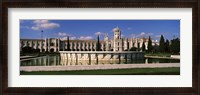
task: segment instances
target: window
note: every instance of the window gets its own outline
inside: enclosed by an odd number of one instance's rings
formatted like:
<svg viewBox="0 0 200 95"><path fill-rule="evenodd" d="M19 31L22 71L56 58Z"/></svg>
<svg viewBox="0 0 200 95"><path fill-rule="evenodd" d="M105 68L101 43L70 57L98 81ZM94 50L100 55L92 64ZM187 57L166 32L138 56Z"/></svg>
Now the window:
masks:
<svg viewBox="0 0 200 95"><path fill-rule="evenodd" d="M54 46L54 43L51 43L50 46Z"/></svg>

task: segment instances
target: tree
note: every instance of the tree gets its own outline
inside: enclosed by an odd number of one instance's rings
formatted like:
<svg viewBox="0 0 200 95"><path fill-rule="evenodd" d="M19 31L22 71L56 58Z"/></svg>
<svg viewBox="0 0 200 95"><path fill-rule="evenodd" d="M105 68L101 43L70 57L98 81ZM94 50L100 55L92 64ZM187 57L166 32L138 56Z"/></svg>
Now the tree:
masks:
<svg viewBox="0 0 200 95"><path fill-rule="evenodd" d="M180 39L178 38L174 39L171 40L170 50L172 54L179 54L180 52Z"/></svg>
<svg viewBox="0 0 200 95"><path fill-rule="evenodd" d="M154 53L158 53L159 49L159 47L156 43L152 48L152 52Z"/></svg>
<svg viewBox="0 0 200 95"><path fill-rule="evenodd" d="M65 51L65 44L63 39L62 43L62 47L61 51Z"/></svg>
<svg viewBox="0 0 200 95"><path fill-rule="evenodd" d="M70 47L69 36L67 38L67 51L70 51Z"/></svg>
<svg viewBox="0 0 200 95"><path fill-rule="evenodd" d="M133 47L128 50L130 51L136 51L138 49L135 47Z"/></svg>
<svg viewBox="0 0 200 95"><path fill-rule="evenodd" d="M96 46L96 51L100 51L100 45L99 36L98 34Z"/></svg>
<svg viewBox="0 0 200 95"><path fill-rule="evenodd" d="M140 44L138 42L137 44L138 48L137 46L137 51L140 51Z"/></svg>
<svg viewBox="0 0 200 95"><path fill-rule="evenodd" d="M145 51L145 45L143 41L142 46L142 51Z"/></svg>
<svg viewBox="0 0 200 95"><path fill-rule="evenodd" d="M161 35L159 45L159 52L163 53L164 51L165 53L165 43L163 35Z"/></svg>
<svg viewBox="0 0 200 95"><path fill-rule="evenodd" d="M122 38L122 50L124 50L124 46L123 48L124 42L124 38Z"/></svg>
<svg viewBox="0 0 200 95"><path fill-rule="evenodd" d="M22 50L23 53L31 53L35 51L36 50L31 47L27 46L25 47L23 47Z"/></svg>
<svg viewBox="0 0 200 95"><path fill-rule="evenodd" d="M165 45L165 52L169 53L170 51L170 49L169 40L166 40Z"/></svg>
<svg viewBox="0 0 200 95"><path fill-rule="evenodd" d="M152 42L150 37L149 35L148 43L148 47L147 45L148 51L148 52L152 52Z"/></svg>
<svg viewBox="0 0 200 95"><path fill-rule="evenodd" d="M33 51L39 53L40 52L40 48L39 50L38 48Z"/></svg>

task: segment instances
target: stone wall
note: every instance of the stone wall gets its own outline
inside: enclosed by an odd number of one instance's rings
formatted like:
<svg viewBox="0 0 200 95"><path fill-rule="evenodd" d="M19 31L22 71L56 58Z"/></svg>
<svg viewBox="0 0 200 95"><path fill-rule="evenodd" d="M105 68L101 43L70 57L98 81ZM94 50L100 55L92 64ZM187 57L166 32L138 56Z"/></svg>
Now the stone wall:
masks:
<svg viewBox="0 0 200 95"><path fill-rule="evenodd" d="M72 60L126 60L139 59L143 59L144 57L144 52L127 51L120 52L106 51L91 51L93 52L89 51L59 51L60 53L61 59Z"/></svg>

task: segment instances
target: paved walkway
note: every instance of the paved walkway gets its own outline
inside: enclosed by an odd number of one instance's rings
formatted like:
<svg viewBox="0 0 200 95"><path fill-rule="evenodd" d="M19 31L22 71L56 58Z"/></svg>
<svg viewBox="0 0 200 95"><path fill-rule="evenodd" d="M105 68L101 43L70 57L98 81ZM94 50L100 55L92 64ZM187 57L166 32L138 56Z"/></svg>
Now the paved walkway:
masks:
<svg viewBox="0 0 200 95"><path fill-rule="evenodd" d="M77 66L78 65L70 66L22 66L20 67L20 71L30 71L28 72L33 71L60 71L75 70L90 70L105 69L118 69L133 68L155 68L170 67L180 67L180 63L162 63L160 64L110 64L102 65L104 64L98 65L83 65L85 66L81 65Z"/></svg>
<svg viewBox="0 0 200 95"><path fill-rule="evenodd" d="M36 56L20 56L20 59L25 59L30 58L34 58Z"/></svg>
<svg viewBox="0 0 200 95"><path fill-rule="evenodd" d="M145 58L154 58L167 59L179 59L181 58L173 57L165 57L153 56L145 56Z"/></svg>

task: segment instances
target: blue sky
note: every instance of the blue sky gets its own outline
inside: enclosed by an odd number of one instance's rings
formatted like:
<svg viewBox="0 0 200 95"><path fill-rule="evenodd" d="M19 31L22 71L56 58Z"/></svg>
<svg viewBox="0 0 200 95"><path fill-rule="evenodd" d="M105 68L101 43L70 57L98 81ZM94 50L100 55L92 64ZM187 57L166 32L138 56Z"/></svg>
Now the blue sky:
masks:
<svg viewBox="0 0 200 95"><path fill-rule="evenodd" d="M154 39L154 40L158 40L160 39L160 35L164 35L164 38L170 40L174 37L179 37L180 39L180 21L178 20L20 20L20 38L25 39L41 39L41 32L43 29L43 38L47 38L54 37L52 38L59 37L65 39L70 35L70 39L76 39L85 40L96 39L98 34L100 34L100 38L103 39L104 33L108 33L110 39L112 39L114 34L112 30L116 27L119 27L121 30L122 37L128 38L133 37L138 37L136 38L152 36L150 37Z"/></svg>

